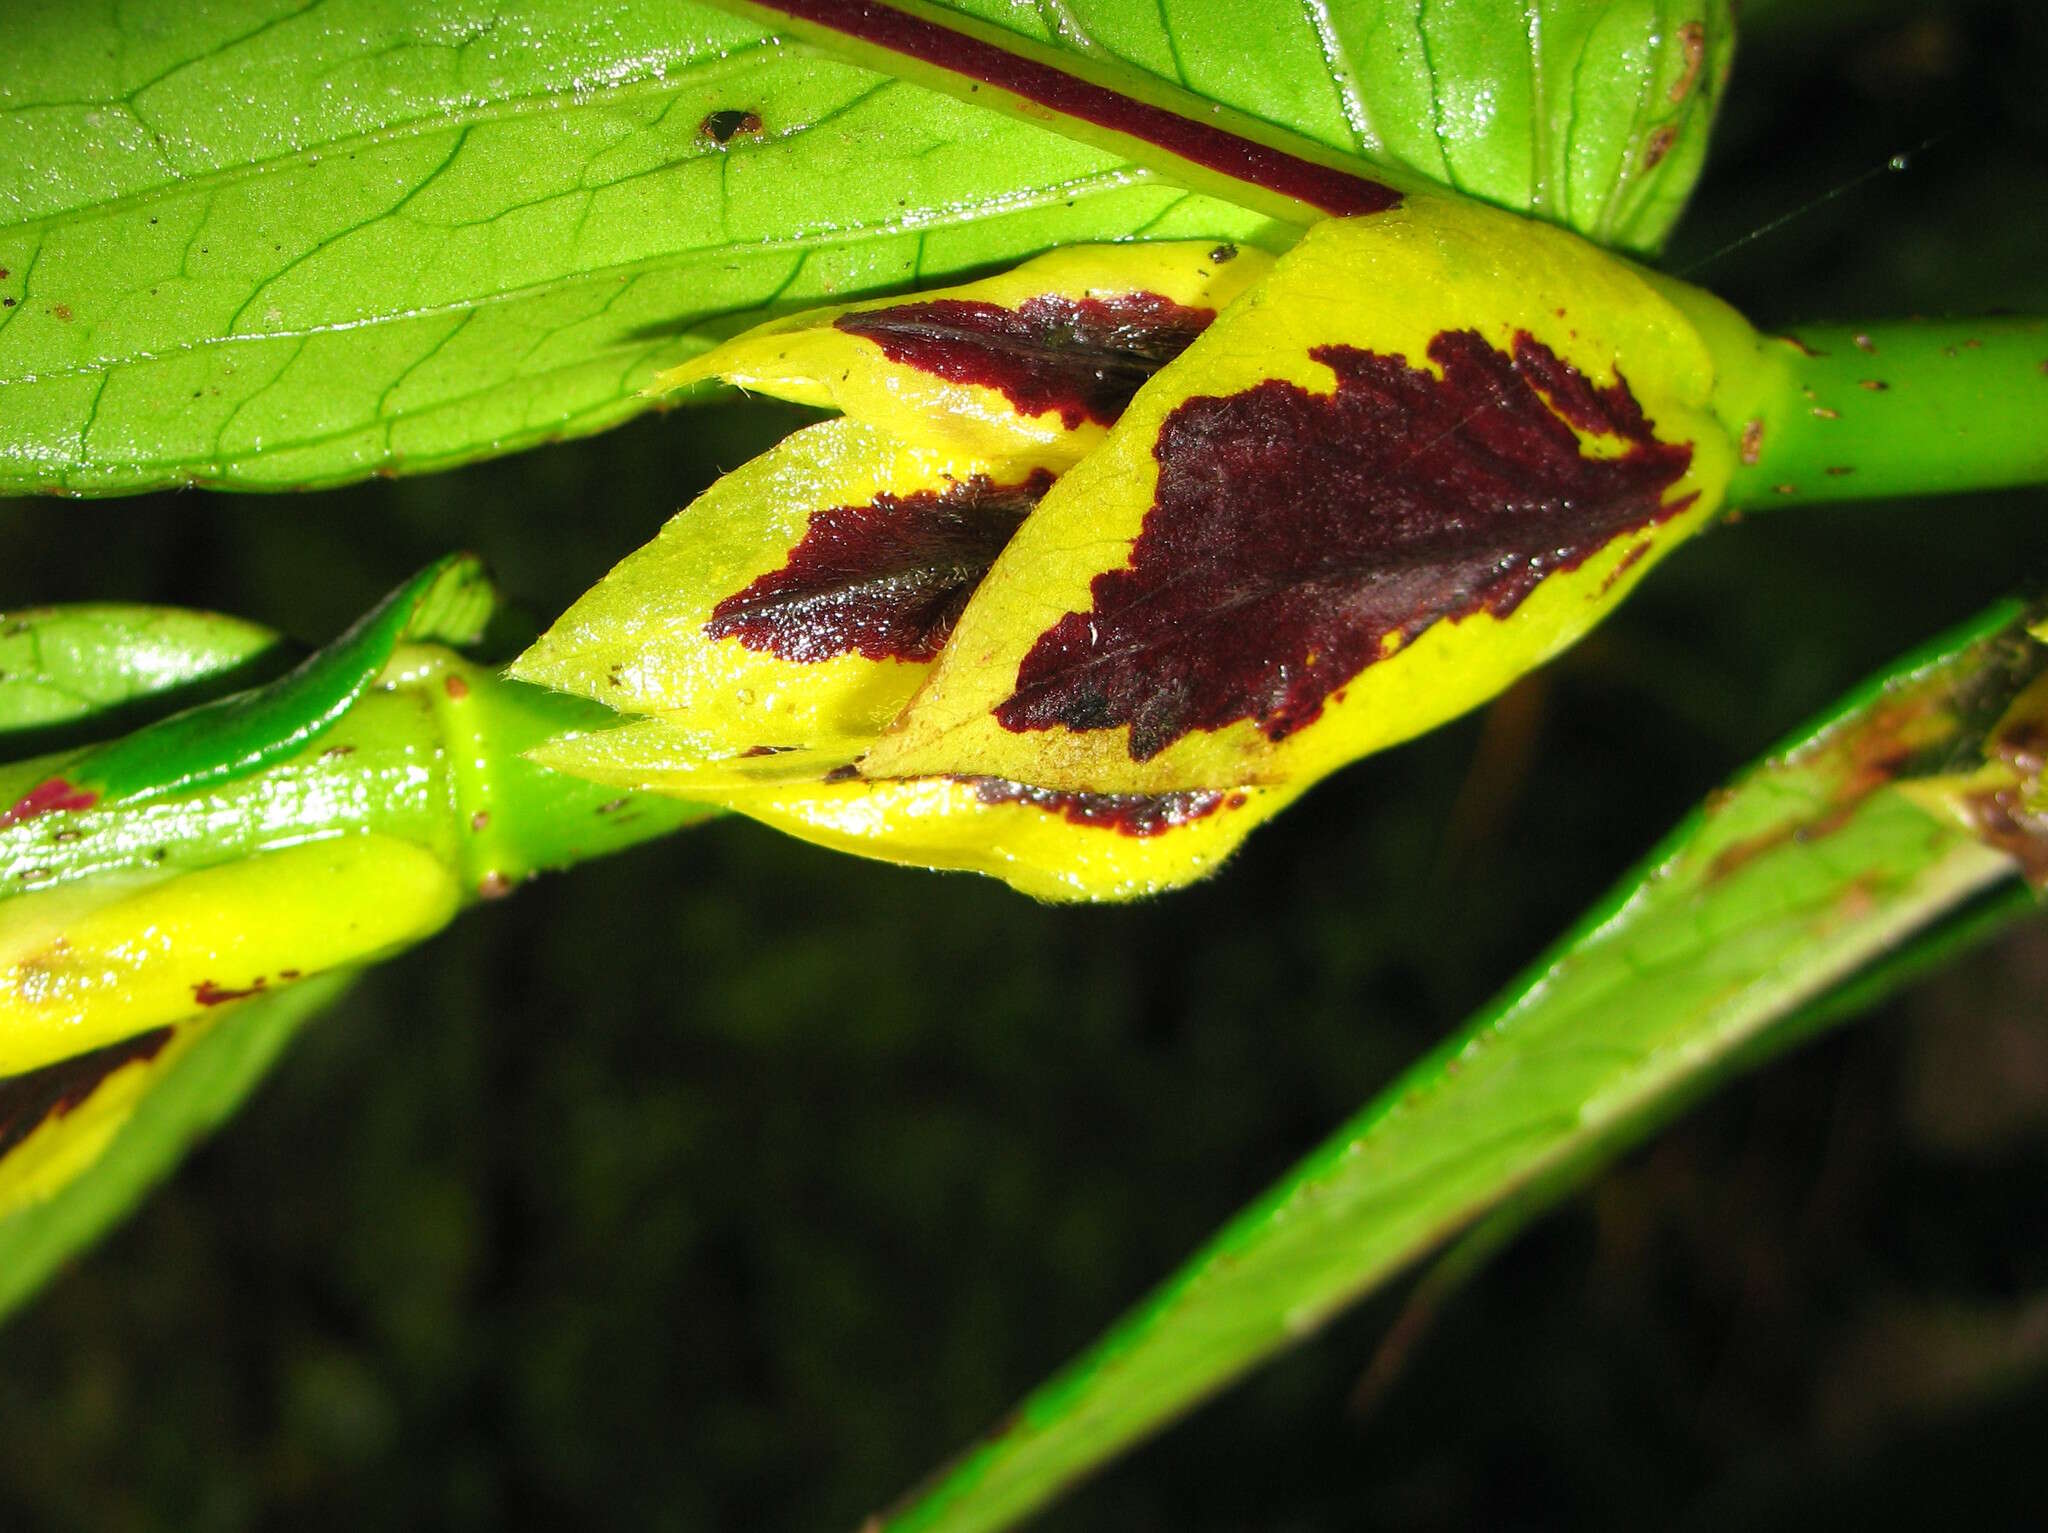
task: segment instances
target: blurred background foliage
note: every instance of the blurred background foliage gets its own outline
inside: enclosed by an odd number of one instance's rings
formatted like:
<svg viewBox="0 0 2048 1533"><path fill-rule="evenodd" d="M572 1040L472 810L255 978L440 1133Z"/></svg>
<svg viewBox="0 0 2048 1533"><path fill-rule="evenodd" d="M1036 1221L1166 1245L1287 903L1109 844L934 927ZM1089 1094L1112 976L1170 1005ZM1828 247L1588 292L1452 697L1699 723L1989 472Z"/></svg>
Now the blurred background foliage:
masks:
<svg viewBox="0 0 2048 1533"><path fill-rule="evenodd" d="M1045 910L982 881L887 870L725 823L530 888L366 979L306 1033L242 1115L124 1228L0 1331L0 1524L10 1528L848 1528L990 1422L1312 1142L1504 981L1706 789L1879 662L2048 568L2048 493L1756 516L1675 558L1600 634L1481 716L1343 773L1270 828L1209 886L1130 910ZM1044 1522L1056 1529L1391 1528L2007 1524L2039 1510L2036 1451L2048 1418L2048 1227L2036 1215L2048 1159L2048 925L2035 925L1711 1102L1540 1226L1387 1353L1399 1288L1087 1487ZM1707 180L1668 261L1763 322L2048 306L2048 15L2035 2L1780 4L1753 13ZM452 546L479 548L539 621L559 610L697 489L796 421L759 404L666 415L604 437L446 475L299 498L176 494L108 504L0 504L0 604L107 597L214 606L321 639L405 574Z"/></svg>

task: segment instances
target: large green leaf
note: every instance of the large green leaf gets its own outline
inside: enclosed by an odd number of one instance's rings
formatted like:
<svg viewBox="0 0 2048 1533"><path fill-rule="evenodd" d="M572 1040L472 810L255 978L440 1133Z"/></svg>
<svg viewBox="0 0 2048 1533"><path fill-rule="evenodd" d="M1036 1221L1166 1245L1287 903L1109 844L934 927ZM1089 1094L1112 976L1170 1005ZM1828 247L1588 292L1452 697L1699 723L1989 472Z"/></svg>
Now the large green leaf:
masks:
<svg viewBox="0 0 2048 1533"><path fill-rule="evenodd" d="M758 22L671 0L464 0L424 8L392 0L144 0L119 6L21 0L0 15L0 490L107 494L177 483L314 487L377 472L424 470L613 424L644 407L643 385L752 313L957 274L1071 241L1146 235L1285 242L1287 230L1079 139L775 42ZM1526 25L1502 54L1495 31L1371 4L1302 8L1275 0L1182 17L1133 0L1077 11L1107 48L1143 62L1178 47L1189 84L1331 145L1374 148L1495 196L1582 216L1581 175L1621 197L1588 227L1631 239L1667 218L1696 164L1707 113L1694 110L1651 182L1622 176L1602 145L1626 116L1638 138L1690 68L1693 5L1545 0L1532 52ZM1526 142L1500 127L1528 110ZM1491 0L1459 14L1526 9ZM1538 167L1518 191L1511 163Z"/></svg>
<svg viewBox="0 0 2048 1533"><path fill-rule="evenodd" d="M1024 1403L1011 1422L887 1520L891 1533L1007 1527L1140 1436L1319 1325L1423 1252L1498 1209L1462 1254L1461 1265L1730 1068L1757 1058L1814 1020L1801 1011L1981 897L1997 899L2017 865L1974 833L1967 816L1928 813L1932 788L1966 807L1989 773L2025 773L2022 799L2038 790L2040 757L2025 755L2043 706L2048 650L2028 636L2020 608L2006 604L1965 631L1913 656L1714 796L1523 977L1234 1220L1159 1291Z"/></svg>

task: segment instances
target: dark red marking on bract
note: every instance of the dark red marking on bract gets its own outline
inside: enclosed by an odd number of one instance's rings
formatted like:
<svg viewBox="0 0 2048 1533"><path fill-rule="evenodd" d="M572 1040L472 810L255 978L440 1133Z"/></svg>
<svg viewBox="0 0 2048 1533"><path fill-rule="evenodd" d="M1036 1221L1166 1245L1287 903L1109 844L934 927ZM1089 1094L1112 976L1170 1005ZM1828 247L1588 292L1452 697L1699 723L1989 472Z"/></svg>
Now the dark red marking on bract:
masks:
<svg viewBox="0 0 2048 1533"><path fill-rule="evenodd" d="M804 537L791 549L786 564L718 604L704 630L713 639L734 638L747 647L795 663L816 663L854 652L872 660L928 661L937 655L977 584L1053 480L1041 469L1020 485L998 485L980 475L936 491L878 495L873 503L813 511Z"/></svg>
<svg viewBox="0 0 2048 1533"><path fill-rule="evenodd" d="M1572 568L1612 540L1676 515L1693 497L1665 506L1660 497L1689 467L1691 446L1658 442L1626 382L1598 389L1541 343L1519 334L1512 357L1467 331L1439 333L1428 350L1442 378L1392 357L1346 346L1317 347L1310 355L1337 373L1335 393L1320 396L1278 379L1228 397L1193 397L1169 414L1153 452L1161 465L1157 493L1125 566L1094 578L1092 611L1068 614L1039 638L1020 665L1015 691L994 713L1009 731L1129 727L1129 756L1146 761L1186 734L1249 719L1275 742L1315 720L1328 698L1381 656L1389 634L1409 642L1433 624L1483 611L1505 617L1548 575ZM1630 444L1616 457L1588 458L1567 422Z"/></svg>
<svg viewBox="0 0 2048 1533"><path fill-rule="evenodd" d="M956 780L972 787L979 802L985 805L1021 804L1061 815L1072 825L1109 830L1134 838L1144 839L1203 818L1223 807L1239 808L1244 801L1243 794L1228 794L1219 790L1186 790L1150 795L1096 793L1051 789L993 777L964 777Z"/></svg>
<svg viewBox="0 0 2048 1533"><path fill-rule="evenodd" d="M84 1103L113 1072L130 1063L153 1059L173 1037L174 1028L164 1026L24 1073L0 1079L0 1156L10 1152L50 1119L66 1115Z"/></svg>
<svg viewBox="0 0 2048 1533"><path fill-rule="evenodd" d="M36 785L0 815L0 829L27 822L49 813L81 811L90 808L98 802L99 796L97 792L73 784L62 778L53 778Z"/></svg>
<svg viewBox="0 0 2048 1533"><path fill-rule="evenodd" d="M195 1002L202 1007L210 1007L263 994L267 988L266 977L258 976L249 987L237 989L221 987L211 980L202 981L192 987Z"/></svg>
<svg viewBox="0 0 2048 1533"><path fill-rule="evenodd" d="M1400 193L1364 176L1316 162L1229 132L1217 123L1197 120L1071 75L1049 63L873 0L756 0L763 8L919 61L1081 121L1155 145L1185 161L1264 188L1337 216L1382 212L1400 203Z"/></svg>
<svg viewBox="0 0 2048 1533"><path fill-rule="evenodd" d="M842 314L834 328L874 341L892 361L959 383L981 385L1000 391L1025 416L1057 410L1070 431L1086 420L1112 424L1146 381L1188 347L1215 318L1214 309L1186 307L1152 292L1077 299L1054 295L1032 296L1014 310L980 300L936 299Z"/></svg>

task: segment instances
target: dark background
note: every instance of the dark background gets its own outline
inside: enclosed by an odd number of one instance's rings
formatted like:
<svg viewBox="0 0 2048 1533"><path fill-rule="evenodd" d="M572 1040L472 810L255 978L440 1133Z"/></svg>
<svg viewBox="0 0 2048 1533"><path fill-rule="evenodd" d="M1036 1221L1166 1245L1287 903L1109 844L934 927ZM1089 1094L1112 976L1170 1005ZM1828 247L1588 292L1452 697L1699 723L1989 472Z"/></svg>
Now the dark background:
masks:
<svg viewBox="0 0 2048 1533"><path fill-rule="evenodd" d="M376 973L306 1033L247 1110L117 1234L0 1331L0 1526L11 1528L847 1528L965 1442L1531 956L1702 792L1872 667L2048 567L2048 494L1756 516L1681 553L1599 634L1488 713L1344 773L1268 829L1211 885L1136 909L1047 910L983 881L899 872L810 849L744 823L719 824L531 888ZM2039 1521L2047 1403L2048 931L2023 929L1864 1021L1723 1093L1521 1240L1442 1310L1396 1368L1360 1385L1403 1295L1385 1295L1096 1481L1046 1520L1056 1529L1995 1526ZM1767 323L1912 311L2048 310L2048 20L2035 0L1964 6L1776 6L1861 22L1760 27L1748 42L1700 201L1669 259ZM606 438L437 477L294 499L200 495L0 506L0 603L120 597L219 606L319 639L444 549L477 547L539 617L556 612L708 479L769 441L790 419L753 407L653 418ZM1864 174L1936 134L1905 170Z"/></svg>

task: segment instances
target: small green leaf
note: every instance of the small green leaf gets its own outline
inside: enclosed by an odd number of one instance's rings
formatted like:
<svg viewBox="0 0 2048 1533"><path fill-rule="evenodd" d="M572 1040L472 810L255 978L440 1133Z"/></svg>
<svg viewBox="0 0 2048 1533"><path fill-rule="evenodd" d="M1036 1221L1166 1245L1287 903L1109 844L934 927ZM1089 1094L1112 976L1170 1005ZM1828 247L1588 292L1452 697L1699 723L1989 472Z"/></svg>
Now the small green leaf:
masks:
<svg viewBox="0 0 2048 1533"><path fill-rule="evenodd" d="M1422 1254L1496 1209L1547 1196L1651 1127L1705 1076L1760 1055L1773 1027L2011 877L2019 865L1972 830L1926 812L1913 797L1917 781L1953 779L1959 763L2001 751L2007 708L2035 719L2048 650L2027 636L2023 609L2006 603L1967 630L1911 657L1710 799L1531 970L1234 1220L1204 1250L1094 1346L1026 1400L1007 1429L978 1447L884 1523L891 1533L1009 1527L1128 1444L1318 1326Z"/></svg>
<svg viewBox="0 0 2048 1533"><path fill-rule="evenodd" d="M0 615L0 756L26 755L54 749L49 732L69 726L108 726L119 709L174 697L196 702L190 693L241 676L277 648L277 635L259 626L217 614L156 606L101 604L22 609Z"/></svg>

